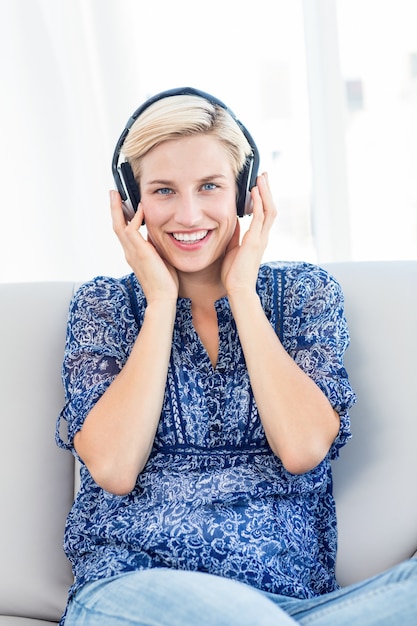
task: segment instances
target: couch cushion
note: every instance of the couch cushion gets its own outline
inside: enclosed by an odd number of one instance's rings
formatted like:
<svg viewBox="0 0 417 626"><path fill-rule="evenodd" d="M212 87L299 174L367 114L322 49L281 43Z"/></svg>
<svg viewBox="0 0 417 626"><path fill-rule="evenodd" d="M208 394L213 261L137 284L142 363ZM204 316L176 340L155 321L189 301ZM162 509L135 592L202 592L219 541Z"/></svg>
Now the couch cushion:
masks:
<svg viewBox="0 0 417 626"><path fill-rule="evenodd" d="M67 591L71 581L71 571L62 549L63 533L66 515L71 505L73 494L73 461L70 454L65 454L56 447L54 439L55 421L64 401L60 375L64 346L67 313L73 285L66 283L0 285L0 381L1 387L0 492L2 510L0 520L0 615L28 616L48 620L58 620L65 606Z"/></svg>
<svg viewBox="0 0 417 626"><path fill-rule="evenodd" d="M417 261L393 262L365 262L333 264L326 266L340 282L345 295L346 313L351 335L351 345L346 354L346 367L358 400L351 412L353 438L341 452L340 459L334 463L334 485L339 525L339 546L337 564L337 574L340 584L345 585L375 574L411 556L417 548L417 499L416 494L417 460L416 448L417 434L417 414L415 396L417 373Z"/></svg>
<svg viewBox="0 0 417 626"><path fill-rule="evenodd" d="M57 622L46 621L29 618L2 616L0 614L0 626L56 626Z"/></svg>

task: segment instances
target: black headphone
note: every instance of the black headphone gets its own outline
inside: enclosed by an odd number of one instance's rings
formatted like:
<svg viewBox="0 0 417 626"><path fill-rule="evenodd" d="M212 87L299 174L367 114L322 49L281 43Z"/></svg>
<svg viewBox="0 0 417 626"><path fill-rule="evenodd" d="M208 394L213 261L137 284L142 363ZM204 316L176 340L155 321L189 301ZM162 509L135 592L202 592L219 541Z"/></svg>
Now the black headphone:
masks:
<svg viewBox="0 0 417 626"><path fill-rule="evenodd" d="M132 219L140 201L140 191L129 163L125 160L121 160L122 147L133 124L142 113L155 102L168 97L180 95L194 95L205 99L212 104L220 106L235 120L251 147L251 153L248 157L243 168L238 177L237 215L241 217L251 213L250 204L250 191L256 184L259 166L259 152L251 135L230 109L222 102L216 98L202 91L187 87L164 91L155 95L143 103L130 117L115 147L112 163L112 170L116 187L122 199L127 219Z"/></svg>

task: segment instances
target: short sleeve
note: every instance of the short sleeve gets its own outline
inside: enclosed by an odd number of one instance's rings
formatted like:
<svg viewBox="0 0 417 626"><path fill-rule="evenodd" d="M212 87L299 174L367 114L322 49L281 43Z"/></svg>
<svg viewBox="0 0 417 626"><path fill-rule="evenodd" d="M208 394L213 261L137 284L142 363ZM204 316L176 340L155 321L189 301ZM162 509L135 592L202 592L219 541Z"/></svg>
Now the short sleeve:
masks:
<svg viewBox="0 0 417 626"><path fill-rule="evenodd" d="M121 280L99 277L79 287L70 305L67 327L65 350L62 371L62 377L65 393L65 405L57 421L56 440L59 446L73 451L73 440L75 435L81 428L87 415L120 371L126 361L138 332L126 288ZM61 434L62 420L66 420L67 426L66 443Z"/></svg>
<svg viewBox="0 0 417 626"><path fill-rule="evenodd" d="M285 293L283 301L283 332L285 348L300 367L316 382L340 417L340 430L329 452L331 458L336 458L340 449L351 436L350 429L349 410L356 400L355 394L351 387L344 364L344 356L349 344L349 333L344 311L344 297L339 283L325 270L313 265L306 264L300 269L290 271L285 282Z"/></svg>

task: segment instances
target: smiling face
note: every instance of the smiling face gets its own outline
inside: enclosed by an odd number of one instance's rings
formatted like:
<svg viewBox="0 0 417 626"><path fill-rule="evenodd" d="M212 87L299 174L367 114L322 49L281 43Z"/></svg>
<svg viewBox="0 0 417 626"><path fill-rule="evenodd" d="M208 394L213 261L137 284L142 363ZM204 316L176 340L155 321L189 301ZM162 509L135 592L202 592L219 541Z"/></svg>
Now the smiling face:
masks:
<svg viewBox="0 0 417 626"><path fill-rule="evenodd" d="M219 277L222 258L235 230L237 221L236 208L236 183L230 158L223 144L213 136L201 133L161 143L142 158L140 179L141 199L149 237L162 257L181 273L196 273L209 270Z"/></svg>

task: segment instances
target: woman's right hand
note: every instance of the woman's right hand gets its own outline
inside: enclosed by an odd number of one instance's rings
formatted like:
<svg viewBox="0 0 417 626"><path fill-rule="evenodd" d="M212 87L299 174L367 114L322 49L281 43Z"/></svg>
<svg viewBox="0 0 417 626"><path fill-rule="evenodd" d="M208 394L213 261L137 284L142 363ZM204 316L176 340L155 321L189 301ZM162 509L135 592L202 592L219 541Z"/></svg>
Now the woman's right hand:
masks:
<svg viewBox="0 0 417 626"><path fill-rule="evenodd" d="M126 260L132 269L141 285L148 303L159 300L176 300L178 296L179 280L175 268L167 263L158 253L152 242L144 237L140 231L144 216L141 204L139 204L137 211L131 221L126 223L120 195L117 191L111 190L110 195L111 211L113 228L124 250Z"/></svg>

